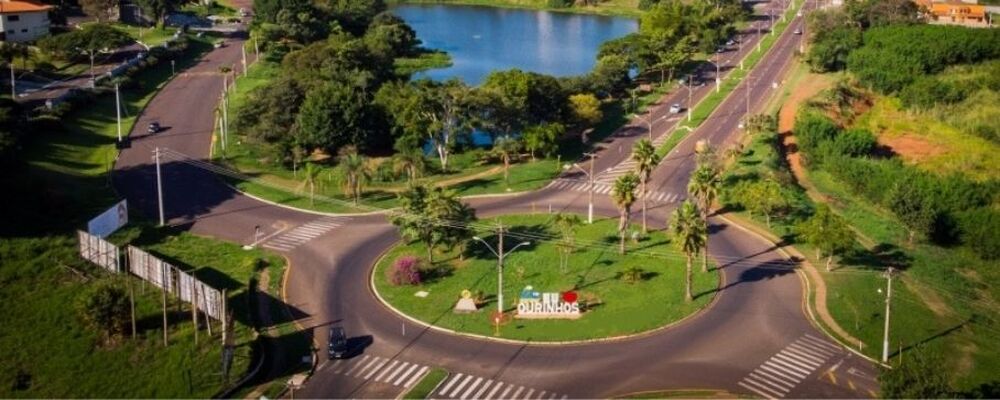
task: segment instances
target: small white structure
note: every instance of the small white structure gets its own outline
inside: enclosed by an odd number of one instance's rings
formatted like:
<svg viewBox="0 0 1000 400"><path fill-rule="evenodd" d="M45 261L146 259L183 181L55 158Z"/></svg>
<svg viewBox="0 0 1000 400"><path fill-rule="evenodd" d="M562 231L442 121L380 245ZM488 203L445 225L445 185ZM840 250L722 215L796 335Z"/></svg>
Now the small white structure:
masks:
<svg viewBox="0 0 1000 400"><path fill-rule="evenodd" d="M50 21L47 13L53 6L22 0L0 0L0 41L23 42L30 41L49 34Z"/></svg>

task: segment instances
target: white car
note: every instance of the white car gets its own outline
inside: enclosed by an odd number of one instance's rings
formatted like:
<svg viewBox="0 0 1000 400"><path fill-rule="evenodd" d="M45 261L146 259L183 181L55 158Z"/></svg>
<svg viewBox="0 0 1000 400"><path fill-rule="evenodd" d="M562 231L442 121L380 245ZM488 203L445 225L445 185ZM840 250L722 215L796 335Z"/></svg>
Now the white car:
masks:
<svg viewBox="0 0 1000 400"><path fill-rule="evenodd" d="M682 109L680 104L679 103L675 103L670 106L669 111L670 113L674 114L678 114L680 113Z"/></svg>

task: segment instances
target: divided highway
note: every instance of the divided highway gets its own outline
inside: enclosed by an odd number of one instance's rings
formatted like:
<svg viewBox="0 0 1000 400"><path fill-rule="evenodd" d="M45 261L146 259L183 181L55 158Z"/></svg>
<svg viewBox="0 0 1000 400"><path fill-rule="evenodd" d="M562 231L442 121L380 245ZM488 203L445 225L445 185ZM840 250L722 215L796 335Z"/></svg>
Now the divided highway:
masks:
<svg viewBox="0 0 1000 400"><path fill-rule="evenodd" d="M154 219L157 212L153 148L171 148L161 156L164 185L164 211L170 224L184 226L196 233L244 244L252 242L255 226L266 234L260 245L282 252L292 264L283 294L300 324L321 344L325 343L326 327L334 323L345 327L350 337L369 336L371 343L360 357L338 362L321 361L315 374L297 396L312 397L394 397L420 373L431 367L443 367L453 374L433 396L440 398L524 398L607 397L648 390L706 388L764 397L874 397L874 366L833 342L813 326L805 313L801 278L770 244L720 220L711 220L710 254L720 266L725 280L713 307L677 326L619 341L561 346L504 343L451 335L410 322L378 303L368 286L370 268L379 255L399 239L395 229L381 214L334 217L292 210L259 201L231 189L214 174L194 165L208 159L214 108L223 84L217 66L238 64L240 38L231 38L232 45L213 51L200 64L171 81L140 116L132 132L133 146L121 152L113 174L115 187L136 207ZM742 85L694 132L674 149L653 174L654 189L660 193L650 218L653 228L663 228L668 213L685 195L695 140L707 139L717 146L735 140L745 105ZM569 185L577 177L568 175L544 189L515 196L469 199L481 217L546 208L586 213L588 194ZM750 87L753 106L758 108L791 59L800 37L790 33L802 20L798 17L753 72ZM613 171L628 159L633 141L646 136L643 122L636 121L601 144L594 171ZM665 114L670 103L688 103L686 90L670 94L651 112L655 119ZM604 218L618 215L608 196L596 196L595 214ZM714 69L703 73L706 84L693 94L697 100L713 89ZM156 119L167 131L145 137L144 126ZM653 135L658 138L678 120L654 124ZM734 66L743 55L731 49L720 56ZM746 34L742 52L752 51L754 35ZM763 10L780 4L762 3Z"/></svg>

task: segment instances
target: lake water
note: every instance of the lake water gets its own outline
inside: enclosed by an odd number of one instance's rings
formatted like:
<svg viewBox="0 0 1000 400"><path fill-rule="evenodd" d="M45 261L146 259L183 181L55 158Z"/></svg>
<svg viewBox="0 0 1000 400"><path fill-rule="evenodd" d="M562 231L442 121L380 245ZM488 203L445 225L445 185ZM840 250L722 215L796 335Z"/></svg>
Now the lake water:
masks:
<svg viewBox="0 0 1000 400"><path fill-rule="evenodd" d="M406 4L392 7L391 11L401 17L414 28L424 47L445 51L452 57L453 67L425 71L414 76L442 80L457 77L471 85L479 85L491 71L515 68L556 76L569 76L587 73L593 68L600 43L635 32L638 28L638 21L628 18L474 6Z"/></svg>

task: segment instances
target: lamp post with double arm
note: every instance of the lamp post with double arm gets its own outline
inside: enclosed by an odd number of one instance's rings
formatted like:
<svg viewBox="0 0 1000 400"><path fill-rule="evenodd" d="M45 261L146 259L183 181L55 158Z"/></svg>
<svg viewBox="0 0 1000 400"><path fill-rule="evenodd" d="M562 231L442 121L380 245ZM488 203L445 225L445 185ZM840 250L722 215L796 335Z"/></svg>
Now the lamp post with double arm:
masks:
<svg viewBox="0 0 1000 400"><path fill-rule="evenodd" d="M473 239L482 243L498 258L498 262L497 266L498 272L498 282L497 301L498 313L503 314L503 295L502 291L503 285L502 274L505 255L513 252L521 246L529 245L531 243L526 241L520 243L505 253L504 248L504 229L501 223L498 227L498 233L499 241L498 246L495 250L489 243L477 236L474 236Z"/></svg>

